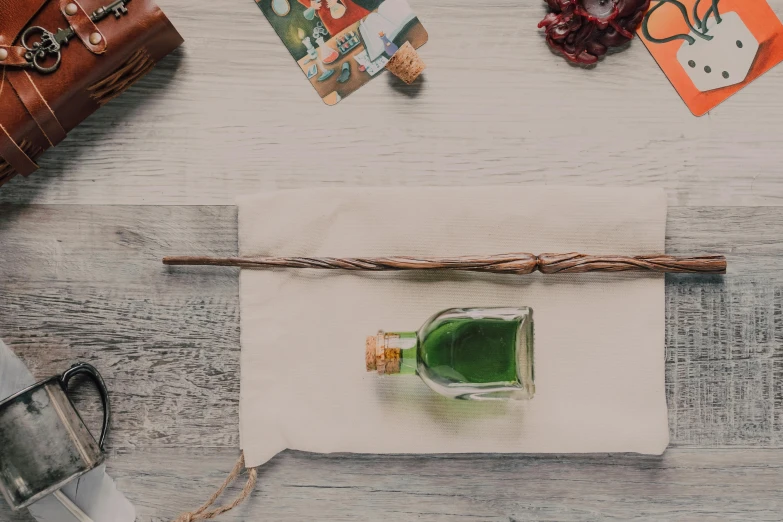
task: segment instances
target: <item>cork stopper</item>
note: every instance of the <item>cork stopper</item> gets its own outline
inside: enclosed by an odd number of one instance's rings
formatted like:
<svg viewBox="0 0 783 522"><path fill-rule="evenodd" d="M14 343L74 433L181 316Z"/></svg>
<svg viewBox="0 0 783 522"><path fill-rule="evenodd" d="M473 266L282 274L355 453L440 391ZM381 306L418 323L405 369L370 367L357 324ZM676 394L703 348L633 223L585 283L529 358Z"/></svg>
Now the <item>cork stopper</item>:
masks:
<svg viewBox="0 0 783 522"><path fill-rule="evenodd" d="M368 372L377 371L378 375L400 373L401 361L401 349L397 347L390 347L388 342L390 335L381 331L375 336L368 336L366 339L366 351L365 355L366 369Z"/></svg>
<svg viewBox="0 0 783 522"><path fill-rule="evenodd" d="M377 370L376 353L376 336L368 336L366 339L366 368L367 372L375 371Z"/></svg>
<svg viewBox="0 0 783 522"><path fill-rule="evenodd" d="M386 68L407 84L412 84L424 70L426 66L411 43L406 41L398 50L387 63Z"/></svg>

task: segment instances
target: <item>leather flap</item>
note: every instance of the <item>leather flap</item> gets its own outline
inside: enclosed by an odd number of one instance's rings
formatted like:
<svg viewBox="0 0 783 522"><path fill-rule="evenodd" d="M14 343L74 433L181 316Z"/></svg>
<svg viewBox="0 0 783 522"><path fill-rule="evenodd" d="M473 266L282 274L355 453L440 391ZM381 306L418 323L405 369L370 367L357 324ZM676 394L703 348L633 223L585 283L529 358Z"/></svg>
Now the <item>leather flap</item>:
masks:
<svg viewBox="0 0 783 522"><path fill-rule="evenodd" d="M29 63L25 57L26 51L28 50L21 46L11 46L0 44L0 50L4 50L7 54L6 58L0 61L0 66L25 67L29 65ZM0 85L2 85L2 80L0 80Z"/></svg>
<svg viewBox="0 0 783 522"><path fill-rule="evenodd" d="M107 45L106 38L92 20L90 14L87 13L77 0L60 0L60 10L83 44L92 52L96 54L102 54L106 51ZM98 39L93 41L93 37Z"/></svg>
<svg viewBox="0 0 783 522"><path fill-rule="evenodd" d="M22 31L26 28L30 21L47 2L49 0L0 0L0 28L0 45L11 45L16 39Z"/></svg>

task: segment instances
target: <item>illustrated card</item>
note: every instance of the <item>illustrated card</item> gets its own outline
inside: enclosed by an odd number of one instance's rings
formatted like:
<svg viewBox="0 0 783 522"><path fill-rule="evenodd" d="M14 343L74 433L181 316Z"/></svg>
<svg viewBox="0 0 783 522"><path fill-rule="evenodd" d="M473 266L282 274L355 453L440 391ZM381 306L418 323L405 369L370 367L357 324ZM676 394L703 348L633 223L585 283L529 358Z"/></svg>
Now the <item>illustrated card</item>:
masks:
<svg viewBox="0 0 783 522"><path fill-rule="evenodd" d="M415 49L427 42L428 34L406 0L256 0L257 4L316 91L326 104L333 105L368 82L382 71L390 58L407 40Z"/></svg>
<svg viewBox="0 0 783 522"><path fill-rule="evenodd" d="M654 0L637 33L693 114L701 116L734 94L783 60L783 26L765 0Z"/></svg>

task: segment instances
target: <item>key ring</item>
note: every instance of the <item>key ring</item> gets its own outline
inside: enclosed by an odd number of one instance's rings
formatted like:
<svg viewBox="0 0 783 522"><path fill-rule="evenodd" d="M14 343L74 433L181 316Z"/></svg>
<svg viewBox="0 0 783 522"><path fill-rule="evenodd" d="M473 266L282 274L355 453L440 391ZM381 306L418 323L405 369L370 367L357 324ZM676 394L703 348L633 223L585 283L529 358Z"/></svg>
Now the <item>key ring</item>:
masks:
<svg viewBox="0 0 783 522"><path fill-rule="evenodd" d="M44 74L52 73L58 69L62 58L60 45L57 41L54 34L42 27L38 26L32 26L25 30L20 39L22 46L26 49L25 58L31 67ZM50 66L43 65L44 61L49 55L55 57L55 62ZM28 40L32 35L40 34L40 40L30 44Z"/></svg>

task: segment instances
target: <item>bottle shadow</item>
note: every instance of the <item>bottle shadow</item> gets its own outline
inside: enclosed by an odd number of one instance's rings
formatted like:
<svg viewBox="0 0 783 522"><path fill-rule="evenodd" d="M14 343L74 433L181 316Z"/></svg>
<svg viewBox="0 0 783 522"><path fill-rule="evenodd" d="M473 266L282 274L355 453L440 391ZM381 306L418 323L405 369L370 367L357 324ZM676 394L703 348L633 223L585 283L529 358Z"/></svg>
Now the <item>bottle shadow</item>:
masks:
<svg viewBox="0 0 783 522"><path fill-rule="evenodd" d="M387 376L377 380L376 393L378 403L392 414L399 413L409 417L425 419L434 427L451 436L461 436L480 435L486 428L485 423L492 419L505 418L511 415L516 416L520 423L524 422L525 401L513 400L463 400L446 398L429 389L420 379L401 379L394 376Z"/></svg>

